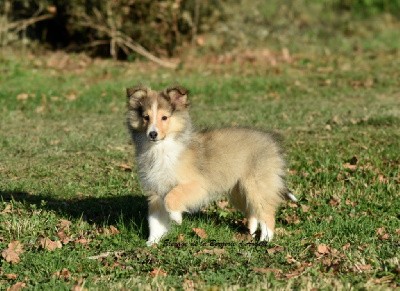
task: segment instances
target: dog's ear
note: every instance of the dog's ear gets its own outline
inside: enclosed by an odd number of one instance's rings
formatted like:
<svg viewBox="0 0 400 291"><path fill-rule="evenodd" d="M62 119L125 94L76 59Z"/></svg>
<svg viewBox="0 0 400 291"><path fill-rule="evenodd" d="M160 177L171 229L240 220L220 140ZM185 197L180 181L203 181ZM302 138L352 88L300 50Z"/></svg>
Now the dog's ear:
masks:
<svg viewBox="0 0 400 291"><path fill-rule="evenodd" d="M127 104L129 108L135 109L139 107L142 99L146 97L149 89L143 86L136 86L138 87L134 87L128 88L126 89L127 97Z"/></svg>
<svg viewBox="0 0 400 291"><path fill-rule="evenodd" d="M188 90L180 86L172 86L174 87L170 87L165 90L165 93L170 101L173 108L177 110L181 110L186 108L189 106L188 97Z"/></svg>

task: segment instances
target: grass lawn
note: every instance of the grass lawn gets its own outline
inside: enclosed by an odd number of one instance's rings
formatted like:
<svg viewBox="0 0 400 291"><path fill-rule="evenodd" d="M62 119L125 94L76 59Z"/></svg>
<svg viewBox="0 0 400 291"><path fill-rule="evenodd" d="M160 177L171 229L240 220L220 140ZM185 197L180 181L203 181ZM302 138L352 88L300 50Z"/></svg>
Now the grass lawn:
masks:
<svg viewBox="0 0 400 291"><path fill-rule="evenodd" d="M235 287L285 289L394 288L400 284L400 225L399 220L400 198L400 24L392 22L385 29L315 39L312 34L299 36L281 50L243 52L221 59L204 56L189 59L178 71L165 70L144 62L126 63L92 59L79 55L52 53L37 55L26 52L11 53L5 49L0 56L0 203L0 290L18 284L32 289L77 290L81 287L89 289L154 288L221 288ZM284 135L288 167L288 183L300 200L298 204L287 203L278 211L276 237L270 244L258 244L247 237L242 216L223 203L215 203L196 214L185 216L183 225L174 227L164 242L155 247L147 247L146 199L139 186L134 166L133 153L124 124L125 88L143 82L157 89L178 82L191 90L192 116L197 128L241 125L274 130ZM192 228L203 229L208 237L200 238Z"/></svg>

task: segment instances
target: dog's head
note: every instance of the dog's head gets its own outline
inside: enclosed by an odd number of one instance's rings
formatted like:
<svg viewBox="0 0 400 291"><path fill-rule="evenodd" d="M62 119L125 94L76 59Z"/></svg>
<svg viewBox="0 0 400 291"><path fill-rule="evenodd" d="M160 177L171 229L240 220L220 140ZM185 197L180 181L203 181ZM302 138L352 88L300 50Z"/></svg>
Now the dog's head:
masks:
<svg viewBox="0 0 400 291"><path fill-rule="evenodd" d="M176 134L182 131L185 127L185 122L188 117L187 109L188 107L188 92L185 88L178 86L170 87L162 91L158 92L142 86L127 88L128 126L132 131L137 132L145 133L149 141L156 142L163 140L168 136Z"/></svg>

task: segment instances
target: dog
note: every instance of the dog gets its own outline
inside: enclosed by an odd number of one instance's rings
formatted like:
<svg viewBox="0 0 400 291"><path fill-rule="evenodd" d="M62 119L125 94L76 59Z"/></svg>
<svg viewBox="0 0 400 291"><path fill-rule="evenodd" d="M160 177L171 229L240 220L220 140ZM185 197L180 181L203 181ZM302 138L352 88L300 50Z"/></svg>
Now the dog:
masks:
<svg viewBox="0 0 400 291"><path fill-rule="evenodd" d="M127 126L134 144L139 178L142 187L148 196L148 215L149 231L148 246L157 243L169 231L171 221L182 224L182 213L194 211L225 194L233 206L246 216L250 233L253 237L260 226L260 241L269 241L274 237L275 213L283 199L297 200L285 185L285 162L280 148L272 134L245 128L227 128L198 132L194 131L189 113L188 90L177 85L158 92L143 86L127 88Z"/></svg>

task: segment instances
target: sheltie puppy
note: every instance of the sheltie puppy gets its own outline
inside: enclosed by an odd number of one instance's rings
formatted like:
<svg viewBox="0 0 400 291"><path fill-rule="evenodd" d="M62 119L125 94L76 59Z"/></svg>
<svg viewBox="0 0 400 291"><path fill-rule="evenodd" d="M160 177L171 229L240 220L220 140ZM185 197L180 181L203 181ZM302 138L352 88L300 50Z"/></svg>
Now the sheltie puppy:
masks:
<svg viewBox="0 0 400 291"><path fill-rule="evenodd" d="M148 219L150 232L147 245L157 243L169 230L171 220L181 225L183 212L194 211L225 194L233 206L244 213L247 218L250 234L255 235L256 230L260 227L260 241L269 241L273 238L275 223L275 212L284 198L297 201L294 195L290 193L285 184L285 163L280 148L271 134L249 129L235 128L219 129L201 132L194 132L188 110L188 91L180 86L171 87L159 92L141 86L127 89L127 125L135 147L138 173L142 187L148 195L149 208Z"/></svg>

